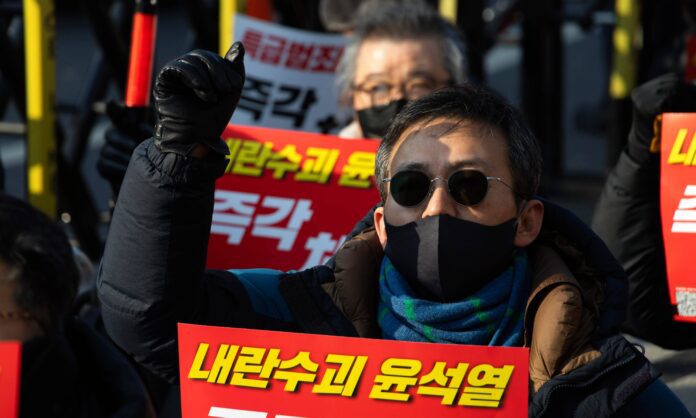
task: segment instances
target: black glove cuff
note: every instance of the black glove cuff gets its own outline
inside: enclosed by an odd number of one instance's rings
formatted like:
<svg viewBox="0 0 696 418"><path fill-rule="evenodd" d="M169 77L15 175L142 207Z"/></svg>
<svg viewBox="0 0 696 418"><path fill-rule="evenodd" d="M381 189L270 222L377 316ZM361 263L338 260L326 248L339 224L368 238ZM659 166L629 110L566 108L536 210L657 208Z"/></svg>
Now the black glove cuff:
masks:
<svg viewBox="0 0 696 418"><path fill-rule="evenodd" d="M217 154L225 156L229 154L229 149L226 143L220 137L214 138L185 138L181 135L173 134L166 132L165 128L161 123L157 123L154 130L154 141L159 150L164 153L173 153L184 156L188 155L200 144L204 144Z"/></svg>
<svg viewBox="0 0 696 418"><path fill-rule="evenodd" d="M135 151L143 154L154 168L163 175L169 178L171 182L178 184L186 183L189 184L208 183L223 175L227 164L226 160L223 156L216 153L210 153L203 158L195 158L182 155L177 152L169 152L160 150L158 146L153 146L153 142L146 141Z"/></svg>

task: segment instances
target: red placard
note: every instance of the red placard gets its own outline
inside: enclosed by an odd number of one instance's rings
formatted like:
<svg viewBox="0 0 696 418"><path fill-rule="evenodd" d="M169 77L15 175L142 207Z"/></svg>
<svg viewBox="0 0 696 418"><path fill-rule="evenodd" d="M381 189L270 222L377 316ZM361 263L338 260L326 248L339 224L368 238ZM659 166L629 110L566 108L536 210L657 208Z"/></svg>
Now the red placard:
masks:
<svg viewBox="0 0 696 418"><path fill-rule="evenodd" d="M529 351L524 348L452 345L341 337L179 324L179 363L183 417L330 417L334 418L363 417L514 417L527 416Z"/></svg>
<svg viewBox="0 0 696 418"><path fill-rule="evenodd" d="M693 262L694 249L696 245L696 113L664 113L662 117L661 158L661 213L669 291L672 304L677 306L676 319L681 321L696 322L696 267Z"/></svg>
<svg viewBox="0 0 696 418"><path fill-rule="evenodd" d="M21 355L21 343L17 342L0 342L0 417L4 417L13 418L18 416L19 395L20 381Z"/></svg>
<svg viewBox="0 0 696 418"><path fill-rule="evenodd" d="M216 186L215 202L207 262L208 268L226 269L233 268L272 268L281 270L300 269L320 264L338 248L346 235L353 227L380 200L374 184L374 162L378 141L364 140L346 140L328 135L235 125L228 127L223 136L230 150L226 174L219 179Z"/></svg>

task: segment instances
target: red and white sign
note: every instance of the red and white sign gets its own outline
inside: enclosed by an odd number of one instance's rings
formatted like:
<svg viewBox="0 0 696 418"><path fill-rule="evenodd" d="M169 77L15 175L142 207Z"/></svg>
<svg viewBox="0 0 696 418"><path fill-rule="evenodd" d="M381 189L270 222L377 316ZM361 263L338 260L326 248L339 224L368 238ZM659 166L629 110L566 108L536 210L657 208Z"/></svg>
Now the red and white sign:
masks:
<svg viewBox="0 0 696 418"><path fill-rule="evenodd" d="M179 324L179 363L183 417L312 417L350 418L357 417L484 417L527 417L529 352L527 348L473 346L380 340Z"/></svg>
<svg viewBox="0 0 696 418"><path fill-rule="evenodd" d="M240 101L231 123L316 132L333 132L339 127L337 119L339 96L335 73L347 40L341 35L318 33L295 29L253 18L237 13L234 17L234 39L241 41L246 50L245 65L247 77Z"/></svg>
<svg viewBox="0 0 696 418"><path fill-rule="evenodd" d="M677 307L676 319L681 321L696 322L696 266L693 261L694 248L696 248L696 113L666 113L662 115L661 158L661 213L668 282L671 303Z"/></svg>
<svg viewBox="0 0 696 418"><path fill-rule="evenodd" d="M20 381L21 357L21 343L17 342L0 342L0 417L14 418L18 416Z"/></svg>
<svg viewBox="0 0 696 418"><path fill-rule="evenodd" d="M352 228L380 200L374 184L375 155L379 142L371 140L346 140L331 136L292 131L229 125L223 136L230 150L226 174L218 180L215 193L215 202L207 262L208 268L224 269L239 268L271 268L280 270L301 269L321 264L336 251Z"/></svg>

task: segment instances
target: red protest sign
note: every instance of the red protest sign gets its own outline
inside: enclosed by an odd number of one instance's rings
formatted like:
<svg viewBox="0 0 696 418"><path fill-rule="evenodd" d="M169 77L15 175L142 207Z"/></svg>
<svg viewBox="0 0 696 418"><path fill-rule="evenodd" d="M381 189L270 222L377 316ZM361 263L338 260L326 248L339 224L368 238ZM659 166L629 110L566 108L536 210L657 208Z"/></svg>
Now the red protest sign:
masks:
<svg viewBox="0 0 696 418"><path fill-rule="evenodd" d="M329 417L336 418L359 417L395 417L404 418L429 416L446 417L518 417L527 415L528 383L528 348L451 345L341 337L179 324L179 360L182 408L183 417Z"/></svg>
<svg viewBox="0 0 696 418"><path fill-rule="evenodd" d="M208 268L226 269L263 267L284 270L307 268L323 263L328 256L332 255L352 228L380 200L373 181L375 154L379 142L367 140L346 140L327 135L253 127L229 126L223 136L230 150L226 174L219 179L216 186L215 202L207 262Z"/></svg>
<svg viewBox="0 0 696 418"><path fill-rule="evenodd" d="M21 344L18 342L0 342L0 417L6 417L10 418L18 416L21 358Z"/></svg>
<svg viewBox="0 0 696 418"><path fill-rule="evenodd" d="M664 113L662 117L661 158L661 213L668 283L671 303L677 307L676 319L681 321L696 322L696 268L693 263L693 249L696 245L696 113Z"/></svg>

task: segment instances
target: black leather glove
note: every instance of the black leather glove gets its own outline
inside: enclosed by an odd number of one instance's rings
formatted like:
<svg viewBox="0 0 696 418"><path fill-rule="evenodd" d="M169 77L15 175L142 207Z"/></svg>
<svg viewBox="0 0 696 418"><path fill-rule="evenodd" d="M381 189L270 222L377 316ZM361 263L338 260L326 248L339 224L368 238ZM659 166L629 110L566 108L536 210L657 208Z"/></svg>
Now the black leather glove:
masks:
<svg viewBox="0 0 696 418"><path fill-rule="evenodd" d="M97 164L97 169L101 176L110 183L114 197L117 196L132 154L134 150L140 143L151 135L151 124L147 122L149 109L144 107L130 108L121 103L109 102L106 111L111 121L111 127L105 132L105 142L101 149Z"/></svg>
<svg viewBox="0 0 696 418"><path fill-rule="evenodd" d="M245 72L243 63L244 49L240 42L235 42L227 53L224 59L213 52L202 50L195 50L184 55L165 65L158 74L154 89L155 106L159 119L154 131L155 144L161 151L187 155L201 143L208 145L211 149L221 154L228 154L228 148L220 137L228 123L239 100L245 80Z"/></svg>
<svg viewBox="0 0 696 418"><path fill-rule="evenodd" d="M633 106L633 117L631 129L629 134L627 151L632 158L641 164L651 162L656 164L660 161L656 156L659 151L651 152L650 147L653 138L660 133L659 128L655 130L655 118L665 112L696 112L696 86L682 82L678 74L670 73L654 79L634 89L631 95Z"/></svg>

